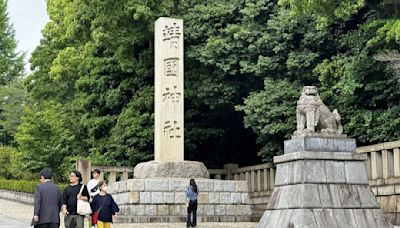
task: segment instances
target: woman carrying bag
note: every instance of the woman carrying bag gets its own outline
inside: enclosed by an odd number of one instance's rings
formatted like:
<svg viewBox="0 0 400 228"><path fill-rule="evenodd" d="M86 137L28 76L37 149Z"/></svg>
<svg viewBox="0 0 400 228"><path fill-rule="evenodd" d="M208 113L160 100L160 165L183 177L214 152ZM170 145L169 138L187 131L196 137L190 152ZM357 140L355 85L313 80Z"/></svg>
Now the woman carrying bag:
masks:
<svg viewBox="0 0 400 228"><path fill-rule="evenodd" d="M113 216L116 220L118 217L119 208L111 195L107 193L107 189L108 187L105 181L100 181L98 185L100 191L99 194L95 195L91 204L92 210L93 211L92 218L92 225L97 224L97 228L110 228L113 221Z"/></svg>

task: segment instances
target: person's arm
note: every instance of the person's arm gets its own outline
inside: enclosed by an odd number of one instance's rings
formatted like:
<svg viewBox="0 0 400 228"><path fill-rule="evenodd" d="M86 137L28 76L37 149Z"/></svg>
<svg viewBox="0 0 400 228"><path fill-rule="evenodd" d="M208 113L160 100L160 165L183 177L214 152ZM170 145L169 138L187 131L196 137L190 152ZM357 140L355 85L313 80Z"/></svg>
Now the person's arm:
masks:
<svg viewBox="0 0 400 228"><path fill-rule="evenodd" d="M39 188L39 185L37 185L35 189L34 198L34 218L33 218L35 222L38 222L39 220L40 211L41 207L41 196Z"/></svg>
<svg viewBox="0 0 400 228"><path fill-rule="evenodd" d="M96 196L98 195L94 196L92 202L90 203L92 211L93 212L97 211L98 210L97 206L98 208L98 196Z"/></svg>
<svg viewBox="0 0 400 228"><path fill-rule="evenodd" d="M111 197L109 197L111 201L111 211L113 215L119 212L119 208L118 206L111 195L108 195Z"/></svg>
<svg viewBox="0 0 400 228"><path fill-rule="evenodd" d="M61 209L63 214L65 215L69 214L68 210L67 209L68 195L68 190L67 192L68 187L64 189L62 197L62 209Z"/></svg>
<svg viewBox="0 0 400 228"><path fill-rule="evenodd" d="M89 201L90 198L88 190L86 185L82 185L84 186L83 189L83 190L80 197L81 200Z"/></svg>

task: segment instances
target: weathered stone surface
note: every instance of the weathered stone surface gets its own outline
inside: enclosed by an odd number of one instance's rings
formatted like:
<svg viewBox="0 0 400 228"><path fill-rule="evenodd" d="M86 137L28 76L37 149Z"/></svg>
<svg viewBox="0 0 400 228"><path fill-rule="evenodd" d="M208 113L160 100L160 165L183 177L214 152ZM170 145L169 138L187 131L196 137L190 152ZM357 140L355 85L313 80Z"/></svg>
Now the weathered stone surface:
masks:
<svg viewBox="0 0 400 228"><path fill-rule="evenodd" d="M237 214L240 215L251 215L251 206L249 205L237 205Z"/></svg>
<svg viewBox="0 0 400 228"><path fill-rule="evenodd" d="M244 204L250 204L251 203L250 199L249 194L245 193L241 193L241 197L243 205Z"/></svg>
<svg viewBox="0 0 400 228"><path fill-rule="evenodd" d="M314 209L314 213L315 219L317 223L318 227L325 227L334 228L338 227L336 221L334 213L332 209Z"/></svg>
<svg viewBox="0 0 400 228"><path fill-rule="evenodd" d="M282 164L278 164L276 169L275 186L280 186L288 184L289 174L289 165L288 163L284 163Z"/></svg>
<svg viewBox="0 0 400 228"><path fill-rule="evenodd" d="M339 193L339 189L338 185L334 184L330 184L329 186L328 184L328 189L331 199L332 204L332 208L343 208L342 205Z"/></svg>
<svg viewBox="0 0 400 228"><path fill-rule="evenodd" d="M288 208L288 196L289 192L288 192L291 188L293 186L289 185L285 185L287 186L282 186L281 189L280 196L277 201L277 204L275 205L275 209L284 209Z"/></svg>
<svg viewBox="0 0 400 228"><path fill-rule="evenodd" d="M248 186L246 181L237 181L235 182L236 186L236 192L248 192Z"/></svg>
<svg viewBox="0 0 400 228"><path fill-rule="evenodd" d="M307 183L326 183L326 175L325 162L320 160L306 160L304 166L307 167L304 172L304 182Z"/></svg>
<svg viewBox="0 0 400 228"><path fill-rule="evenodd" d="M231 202L229 203L234 204L240 204L242 203L241 194L242 193L231 193Z"/></svg>
<svg viewBox="0 0 400 228"><path fill-rule="evenodd" d="M356 187L351 185L339 185L338 187L339 191L340 201L343 208L360 208L360 206L361 206L359 197L358 192Z"/></svg>
<svg viewBox="0 0 400 228"><path fill-rule="evenodd" d="M288 184L291 184L304 183L304 174L305 170L304 165L304 160L300 160L298 161L294 161L289 163L288 176Z"/></svg>
<svg viewBox="0 0 400 228"><path fill-rule="evenodd" d="M144 191L145 189L145 180L141 179L131 179L127 181L127 190L132 191Z"/></svg>
<svg viewBox="0 0 400 228"><path fill-rule="evenodd" d="M197 179L196 182L197 185L199 190L202 192L214 192L214 182L217 182L218 180L204 179ZM219 181L223 181L221 180L219 180Z"/></svg>
<svg viewBox="0 0 400 228"><path fill-rule="evenodd" d="M359 196L362 209L363 208L379 208L379 205L378 205L375 197L369 187L370 186L360 185L362 186L357 186Z"/></svg>
<svg viewBox="0 0 400 228"><path fill-rule="evenodd" d="M129 208L130 213L133 214L141 216L141 215L145 215L145 205L130 205Z"/></svg>
<svg viewBox="0 0 400 228"><path fill-rule="evenodd" d="M189 180L185 179L169 179L169 190L170 192L174 192L185 191L189 184Z"/></svg>
<svg viewBox="0 0 400 228"><path fill-rule="evenodd" d="M368 179L364 163L359 161L346 161L345 164L346 179L346 183L351 184L368 184Z"/></svg>
<svg viewBox="0 0 400 228"><path fill-rule="evenodd" d="M274 187L272 194L270 198L270 201L268 205L267 204L267 209L274 209L277 205L278 200L280 196L281 188L280 186L275 186L277 187Z"/></svg>
<svg viewBox="0 0 400 228"><path fill-rule="evenodd" d="M168 204L171 204L175 202L175 193L173 192L165 192L164 195L164 202Z"/></svg>
<svg viewBox="0 0 400 228"><path fill-rule="evenodd" d="M302 197L300 208L321 208L321 204L317 186L316 184L303 184L305 185L301 185L302 190L301 193L303 194L299 194L299 197Z"/></svg>
<svg viewBox="0 0 400 228"><path fill-rule="evenodd" d="M344 166L344 162L338 161L325 161L327 183L345 183L346 181L345 171Z"/></svg>
<svg viewBox="0 0 400 228"><path fill-rule="evenodd" d="M319 184L321 185L317 185L320 199L322 209L323 208L334 208L333 205L331 197L328 189L328 185Z"/></svg>
<svg viewBox="0 0 400 228"><path fill-rule="evenodd" d="M292 215L293 211L294 210L282 210L278 221L278 224L280 224L280 227L290 227L290 219Z"/></svg>
<svg viewBox="0 0 400 228"><path fill-rule="evenodd" d="M223 192L235 192L236 190L236 185L235 181L224 181L216 180L214 183L214 191Z"/></svg>
<svg viewBox="0 0 400 228"><path fill-rule="evenodd" d="M319 227L317 225L313 211L310 209L294 209L290 219L290 223L289 228L291 224L294 227L300 227L315 228ZM276 226L274 227L278 227L280 226Z"/></svg>
<svg viewBox="0 0 400 228"><path fill-rule="evenodd" d="M169 214L168 211L168 205L157 205L157 215L162 216L167 216Z"/></svg>
<svg viewBox="0 0 400 228"><path fill-rule="evenodd" d="M215 206L213 205L204 205L204 214L207 215L215 215Z"/></svg>
<svg viewBox="0 0 400 228"><path fill-rule="evenodd" d="M160 180L161 179L156 180L148 179L145 183L145 191L168 191L169 189L169 181L168 179ZM183 191L185 190L180 190Z"/></svg>
<svg viewBox="0 0 400 228"><path fill-rule="evenodd" d="M208 204L209 202L209 193L200 193L198 196L198 203L201 204Z"/></svg>
<svg viewBox="0 0 400 228"><path fill-rule="evenodd" d="M215 205L215 215L226 215L226 205Z"/></svg>
<svg viewBox="0 0 400 228"><path fill-rule="evenodd" d="M208 193L208 199L210 204L219 204L220 202L220 193L213 192L209 192L211 193Z"/></svg>
<svg viewBox="0 0 400 228"><path fill-rule="evenodd" d="M279 164L292 161L303 160L324 160L345 161L363 161L367 160L367 154L360 154L341 152L330 153L324 152L318 152L302 151L304 152L299 152L281 155L279 156L275 156L273 159L275 164Z"/></svg>
<svg viewBox="0 0 400 228"><path fill-rule="evenodd" d="M235 205L226 205L226 214L229 215L236 215L237 213L237 206Z"/></svg>
<svg viewBox="0 0 400 228"><path fill-rule="evenodd" d="M333 212L335 217L336 223L338 228L345 227L357 227L357 226L352 210L348 209L333 209ZM352 213L350 217L348 213Z"/></svg>
<svg viewBox="0 0 400 228"><path fill-rule="evenodd" d="M152 204L158 204L165 203L164 201L164 197L163 192L152 192L151 194L151 198Z"/></svg>
<svg viewBox="0 0 400 228"><path fill-rule="evenodd" d="M286 154L305 151L316 152L349 152L351 153L356 151L356 143L355 139L347 138L331 138L309 137L300 137L302 138L297 138L289 140L285 140L284 145L284 153Z"/></svg>
<svg viewBox="0 0 400 228"><path fill-rule="evenodd" d="M353 209L353 214L354 212L355 219L358 225L358 227L362 227L375 228L377 227L374 219L373 214L371 215L368 212L368 210L360 209ZM368 217L370 216L372 217L372 219ZM365 213L366 211L367 213L367 214Z"/></svg>
<svg viewBox="0 0 400 228"><path fill-rule="evenodd" d="M380 209L372 209L372 212L377 225L377 227L393 227L393 225L389 223L387 219L386 220L383 211Z"/></svg>
<svg viewBox="0 0 400 228"><path fill-rule="evenodd" d="M158 177L159 178L163 177L180 178L209 178L209 173L207 169L203 163L194 161L179 161L175 162L159 161L151 161L147 162L140 163L135 166L134 173L134 178L140 179L147 178L154 178Z"/></svg>
<svg viewBox="0 0 400 228"><path fill-rule="evenodd" d="M221 192L220 195L220 203L223 204L231 204L232 199L231 194L232 193L225 192Z"/></svg>
<svg viewBox="0 0 400 228"><path fill-rule="evenodd" d="M140 194L139 199L141 204L150 204L151 202L151 192L140 192Z"/></svg>
<svg viewBox="0 0 400 228"><path fill-rule="evenodd" d="M186 202L186 196L184 192L175 192L175 201L173 201L177 204L185 204Z"/></svg>

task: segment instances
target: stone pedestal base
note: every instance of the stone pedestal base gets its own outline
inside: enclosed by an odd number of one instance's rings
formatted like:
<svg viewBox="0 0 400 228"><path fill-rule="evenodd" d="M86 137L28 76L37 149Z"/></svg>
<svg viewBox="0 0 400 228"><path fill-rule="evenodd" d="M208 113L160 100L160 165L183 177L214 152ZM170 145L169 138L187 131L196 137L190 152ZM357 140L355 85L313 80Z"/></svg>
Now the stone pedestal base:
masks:
<svg viewBox="0 0 400 228"><path fill-rule="evenodd" d="M175 178L154 178L150 179L133 179L126 181L117 182L110 185L109 189L120 209L120 218L118 222L127 223L173 222L185 222L187 214L186 199L185 191L189 183L189 179ZM250 222L251 216L251 209L247 181L199 179L195 179L199 190L197 217L197 222Z"/></svg>
<svg viewBox="0 0 400 228"><path fill-rule="evenodd" d="M382 228L393 227L384 216L370 188L364 164L367 155L359 155L348 152L353 146L354 141L342 139L328 140L329 145L320 144L316 147L306 143L316 141L312 139L299 139L294 141L285 142L285 148L291 149L282 156L274 157L274 161L277 165L275 182L275 186L267 208L257 227L262 228L291 227L325 227ZM303 151L306 148L325 148L320 152ZM326 152L325 149L340 148L335 152ZM297 146L299 152L294 152L295 148L291 143Z"/></svg>
<svg viewBox="0 0 400 228"><path fill-rule="evenodd" d="M161 178L165 177L174 178L209 178L209 173L206 167L203 163L195 161L168 162L151 161L145 162L137 164L134 169L134 178Z"/></svg>

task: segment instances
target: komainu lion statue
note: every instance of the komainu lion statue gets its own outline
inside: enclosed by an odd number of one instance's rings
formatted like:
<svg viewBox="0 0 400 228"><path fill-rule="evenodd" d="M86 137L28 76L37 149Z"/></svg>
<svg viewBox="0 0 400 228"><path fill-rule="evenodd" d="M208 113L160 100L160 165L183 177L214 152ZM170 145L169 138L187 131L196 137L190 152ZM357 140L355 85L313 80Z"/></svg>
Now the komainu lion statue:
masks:
<svg viewBox="0 0 400 228"><path fill-rule="evenodd" d="M337 110L335 109L331 112L325 104L322 101L319 96L316 86L304 86L300 97L297 103L296 113L297 125L297 129L294 133L294 136L310 133L314 133L318 130L325 134L333 134L338 135L342 134L343 130L340 119L340 116Z"/></svg>

